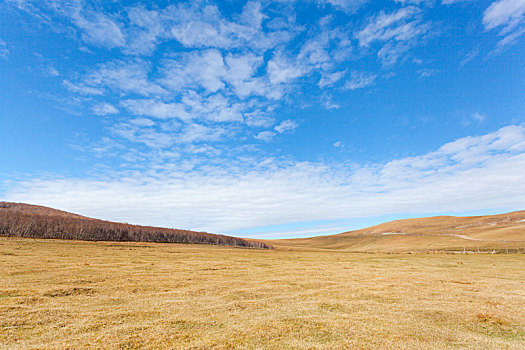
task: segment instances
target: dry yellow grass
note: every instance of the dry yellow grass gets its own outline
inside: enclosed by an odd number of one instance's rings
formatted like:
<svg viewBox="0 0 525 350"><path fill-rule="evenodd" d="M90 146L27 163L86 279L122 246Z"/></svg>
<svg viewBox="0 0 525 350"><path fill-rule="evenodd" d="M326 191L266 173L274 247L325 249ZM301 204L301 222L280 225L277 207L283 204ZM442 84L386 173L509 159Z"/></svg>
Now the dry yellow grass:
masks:
<svg viewBox="0 0 525 350"><path fill-rule="evenodd" d="M492 251L505 252L509 250L516 252L520 251L525 252L525 211L517 211L506 214L464 217L444 216L398 220L363 229L345 232L340 234L307 238L274 240L270 243L278 247L293 249L318 249L341 250L356 252L423 252L431 250L442 251Z"/></svg>
<svg viewBox="0 0 525 350"><path fill-rule="evenodd" d="M0 238L0 348L14 349L49 348L144 348L207 349L240 348L276 349L417 348L516 349L525 347L525 255L366 254L320 251L256 250L194 245L61 241Z"/></svg>

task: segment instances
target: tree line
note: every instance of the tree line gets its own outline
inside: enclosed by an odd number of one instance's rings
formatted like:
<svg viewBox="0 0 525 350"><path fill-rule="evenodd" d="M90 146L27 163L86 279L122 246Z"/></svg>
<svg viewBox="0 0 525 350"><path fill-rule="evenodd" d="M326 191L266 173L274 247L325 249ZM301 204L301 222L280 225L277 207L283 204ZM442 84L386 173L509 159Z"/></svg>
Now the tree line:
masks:
<svg viewBox="0 0 525 350"><path fill-rule="evenodd" d="M63 215L52 215L48 213L39 213L35 211L25 212L13 204L13 211L9 207L9 203L3 202L0 206L0 236L13 237L60 239L94 241L111 241L126 242L130 241L141 242L202 244L271 249L271 245L257 241L250 241L240 238L202 232L126 224L82 217L74 215L69 216Z"/></svg>

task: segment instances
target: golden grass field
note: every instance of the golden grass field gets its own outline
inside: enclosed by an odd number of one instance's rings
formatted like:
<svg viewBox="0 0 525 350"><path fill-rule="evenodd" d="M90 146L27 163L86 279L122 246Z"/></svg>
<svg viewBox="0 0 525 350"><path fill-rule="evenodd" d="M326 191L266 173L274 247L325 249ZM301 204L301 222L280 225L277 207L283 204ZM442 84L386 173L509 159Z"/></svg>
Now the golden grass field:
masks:
<svg viewBox="0 0 525 350"><path fill-rule="evenodd" d="M322 349L371 348L394 349L403 348L525 349L525 254L371 254L313 250L258 250L199 245L65 241L0 238L0 348L13 349L151 348L198 349Z"/></svg>
<svg viewBox="0 0 525 350"><path fill-rule="evenodd" d="M334 235L294 239L285 239L270 241L274 246L292 249L311 248L349 251L354 252L415 252L446 251L497 252L518 251L525 252L525 211L516 211L509 213L494 215L458 217L454 216L441 216L411 219L397 220L366 228Z"/></svg>

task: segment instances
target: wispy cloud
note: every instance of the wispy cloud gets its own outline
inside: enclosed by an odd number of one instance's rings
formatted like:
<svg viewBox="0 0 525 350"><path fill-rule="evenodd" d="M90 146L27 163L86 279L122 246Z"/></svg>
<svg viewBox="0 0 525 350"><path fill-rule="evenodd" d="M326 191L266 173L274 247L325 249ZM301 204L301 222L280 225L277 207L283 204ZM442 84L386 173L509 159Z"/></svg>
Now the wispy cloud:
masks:
<svg viewBox="0 0 525 350"><path fill-rule="evenodd" d="M88 86L81 84L76 84L72 83L67 80L63 80L61 84L65 87L70 91L86 95L102 95L103 91L100 89L94 87Z"/></svg>
<svg viewBox="0 0 525 350"><path fill-rule="evenodd" d="M298 126L299 125L295 122L291 120L285 120L278 125L273 128L279 133L283 133L288 132L295 130Z"/></svg>
<svg viewBox="0 0 525 350"><path fill-rule="evenodd" d="M273 139L273 138L276 134L275 132L271 131L261 131L254 136L254 138L259 140L268 142Z"/></svg>
<svg viewBox="0 0 525 350"><path fill-rule="evenodd" d="M438 73L436 69L428 68L422 68L424 69L419 69L416 73L418 74L420 79L422 79L430 77Z"/></svg>
<svg viewBox="0 0 525 350"><path fill-rule="evenodd" d="M119 112L117 108L112 105L108 103L99 103L92 108L93 112L98 115L106 115L115 114Z"/></svg>
<svg viewBox="0 0 525 350"><path fill-rule="evenodd" d="M337 72L329 73L324 73L318 83L319 87L323 88L327 86L330 86L339 81L346 75L346 71L335 71Z"/></svg>
<svg viewBox="0 0 525 350"><path fill-rule="evenodd" d="M422 37L430 31L430 23L422 20L422 12L418 7L412 6L406 6L392 13L380 13L379 15L369 18L367 25L361 30L354 34L355 38L359 41L359 45L363 47L369 47L375 42L381 43L382 45L377 54L384 64L392 64L397 62L404 53L408 51L410 47L421 41Z"/></svg>
<svg viewBox="0 0 525 350"><path fill-rule="evenodd" d="M136 59L128 61L116 60L100 65L85 76L81 80L84 85L99 89L108 88L120 94L128 94L133 93L145 96L162 94L166 92L156 83L151 81L149 77L150 71L150 64L143 60Z"/></svg>
<svg viewBox="0 0 525 350"><path fill-rule="evenodd" d="M123 46L125 43L125 38L118 23L105 14L99 13L89 13L85 15L80 13L80 9L76 9L71 15L74 23L82 32L82 37L86 42L101 46L111 48Z"/></svg>
<svg viewBox="0 0 525 350"><path fill-rule="evenodd" d="M293 61L282 52L278 51L274 56L268 63L267 68L268 73L270 82L276 85L290 82L291 81L302 76L307 73L306 69L302 66Z"/></svg>
<svg viewBox="0 0 525 350"><path fill-rule="evenodd" d="M177 118L183 120L187 120L191 119L191 115L186 110L184 105L180 103L165 103L161 101L153 99L129 99L121 102L121 103L127 110L135 115L148 116L162 119Z"/></svg>
<svg viewBox="0 0 525 350"><path fill-rule="evenodd" d="M169 16L165 13L155 10L149 10L140 5L127 9L127 15L129 22L129 27L126 34L126 45L122 48L125 53L148 55L154 52L157 46L162 40L166 40L170 35L168 30L169 26Z"/></svg>
<svg viewBox="0 0 525 350"><path fill-rule="evenodd" d="M205 89L209 92L217 92L225 87L223 80L227 72L221 52L215 49L212 49L201 52L193 52L181 55L181 57L164 61L162 70L164 74L162 81L164 85L177 92L186 87L201 87Z"/></svg>
<svg viewBox="0 0 525 350"><path fill-rule="evenodd" d="M345 89L352 90L363 88L369 85L373 84L373 83L377 77L377 75L366 72L352 71L350 75L350 79L346 81L343 88Z"/></svg>
<svg viewBox="0 0 525 350"><path fill-rule="evenodd" d="M277 30L265 33L261 29L261 24L266 17L262 12L262 8L258 2L248 1L239 17L240 22L235 22L225 19L215 5L208 4L203 6L199 1L187 6L183 4L170 8L173 16L177 19L171 29L172 36L187 47L196 48L220 48L225 49L244 48L248 47L256 51L264 51L290 39L290 32Z"/></svg>
<svg viewBox="0 0 525 350"><path fill-rule="evenodd" d="M476 58L479 54L479 48L475 48L468 53L465 56L460 62L460 67L462 67L469 63Z"/></svg>
<svg viewBox="0 0 525 350"><path fill-rule="evenodd" d="M483 23L487 31L500 27L501 27L499 35L503 37L498 44L498 48L500 49L515 42L519 37L525 34L525 2L522 0L500 0L491 4L485 11L483 15Z"/></svg>

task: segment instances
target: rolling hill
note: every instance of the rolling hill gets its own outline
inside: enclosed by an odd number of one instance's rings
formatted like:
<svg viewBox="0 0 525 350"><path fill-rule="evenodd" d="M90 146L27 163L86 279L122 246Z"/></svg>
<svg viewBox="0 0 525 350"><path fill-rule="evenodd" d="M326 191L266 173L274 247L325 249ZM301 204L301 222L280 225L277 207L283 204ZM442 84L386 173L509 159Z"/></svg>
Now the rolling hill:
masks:
<svg viewBox="0 0 525 350"><path fill-rule="evenodd" d="M398 220L359 230L350 231L335 235L307 238L274 240L270 242L277 248L304 249L319 249L340 250L362 252L386 252L429 251L443 250L458 251L466 250L473 251L501 251L509 249L519 249L525 252L525 211L515 211L507 214L463 217L445 216Z"/></svg>
<svg viewBox="0 0 525 350"><path fill-rule="evenodd" d="M268 244L258 241L250 241L236 237L184 230L134 225L105 221L86 217L51 208L21 203L0 202L0 236L16 237L64 239L95 241L125 241L171 243L184 243L207 244L259 248L272 248Z"/></svg>

